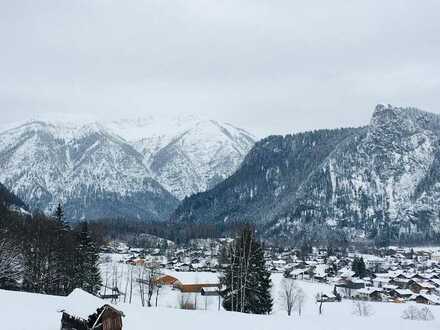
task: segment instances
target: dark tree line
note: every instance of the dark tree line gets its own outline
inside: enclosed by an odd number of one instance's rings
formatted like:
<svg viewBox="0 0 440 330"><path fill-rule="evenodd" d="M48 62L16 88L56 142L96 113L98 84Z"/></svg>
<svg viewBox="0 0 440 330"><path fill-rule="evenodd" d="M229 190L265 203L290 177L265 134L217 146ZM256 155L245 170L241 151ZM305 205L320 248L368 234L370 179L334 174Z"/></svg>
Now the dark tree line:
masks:
<svg viewBox="0 0 440 330"><path fill-rule="evenodd" d="M148 234L167 239L178 244L187 244L191 239L208 238L217 238L229 236L242 228L244 224L234 224L230 225L224 224L194 224L182 223L160 222L146 222L120 218L118 219L107 219L97 220L89 223L92 232L96 234L98 240L108 239L109 240L120 239L128 242L128 244L137 242L140 234Z"/></svg>
<svg viewBox="0 0 440 330"><path fill-rule="evenodd" d="M91 237L86 221L75 228L71 228L64 220L64 214L62 206L58 206L53 216L47 216L41 213L31 215L11 211L9 207L0 201L0 240L6 248L0 254L0 268L12 260L12 271L0 273L0 288L12 289L56 295L67 295L75 288L81 288L91 293L97 293L101 285L98 248Z"/></svg>

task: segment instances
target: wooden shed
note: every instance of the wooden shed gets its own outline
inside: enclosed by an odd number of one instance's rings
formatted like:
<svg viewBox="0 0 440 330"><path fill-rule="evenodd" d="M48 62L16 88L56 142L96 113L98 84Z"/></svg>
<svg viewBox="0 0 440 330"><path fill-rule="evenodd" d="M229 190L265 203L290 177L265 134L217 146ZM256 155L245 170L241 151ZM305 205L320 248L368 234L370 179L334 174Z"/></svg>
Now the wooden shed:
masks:
<svg viewBox="0 0 440 330"><path fill-rule="evenodd" d="M123 313L113 306L94 296L79 289L75 289L67 298L67 303L61 311L62 312L61 325L61 330L122 330L122 317L124 317Z"/></svg>

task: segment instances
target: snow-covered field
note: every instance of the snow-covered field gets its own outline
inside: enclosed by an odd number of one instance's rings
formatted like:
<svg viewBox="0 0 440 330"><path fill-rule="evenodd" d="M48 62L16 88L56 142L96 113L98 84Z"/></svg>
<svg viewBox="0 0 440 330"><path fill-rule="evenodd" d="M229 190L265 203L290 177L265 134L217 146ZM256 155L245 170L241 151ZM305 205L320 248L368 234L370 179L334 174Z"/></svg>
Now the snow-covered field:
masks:
<svg viewBox="0 0 440 330"><path fill-rule="evenodd" d="M208 310L187 311L180 310L171 305L167 307L165 305L173 300L163 293L161 308L153 308L141 307L139 303L125 304L120 302L117 307L124 312L124 329L131 330L151 329L174 330L175 328L192 330L209 328L211 330L238 329L266 330L271 329L347 330L371 330L387 330L440 329L440 306L434 306L430 307L436 319L432 321L414 321L404 320L400 317L403 311L410 304L371 303L373 314L368 317L360 317L353 314L352 302L348 301L324 304L323 315L318 315L318 306L313 299L317 292L331 292L331 287L327 285L302 281L297 281L298 285L302 287L306 294L306 299L301 317L294 315L289 318L283 310L281 302L275 299L273 315L266 316L250 315L216 310L214 305ZM64 308L68 302L69 298L0 290L0 314L2 319L0 329L9 330L59 330L61 315L60 310ZM274 298L278 296L282 274L273 274L273 288ZM203 280L204 273L179 273L188 277L197 275ZM87 306L86 300L83 306Z"/></svg>

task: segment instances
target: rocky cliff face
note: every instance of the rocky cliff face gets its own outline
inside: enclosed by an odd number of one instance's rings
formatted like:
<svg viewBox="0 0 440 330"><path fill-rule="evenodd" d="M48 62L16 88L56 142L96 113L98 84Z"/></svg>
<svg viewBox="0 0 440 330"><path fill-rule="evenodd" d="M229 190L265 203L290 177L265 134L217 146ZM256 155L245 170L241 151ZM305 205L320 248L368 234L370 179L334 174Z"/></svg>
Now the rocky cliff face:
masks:
<svg viewBox="0 0 440 330"><path fill-rule="evenodd" d="M186 199L172 216L173 221L202 222L232 222L251 221L256 223L265 237L287 241L296 240L334 241L350 239L373 240L383 243L396 240L413 240L437 239L440 232L439 207L439 152L440 116L415 109L378 105L373 114L370 124L364 128L314 131L283 137L270 137L258 143L247 156L240 169L230 178L210 191Z"/></svg>

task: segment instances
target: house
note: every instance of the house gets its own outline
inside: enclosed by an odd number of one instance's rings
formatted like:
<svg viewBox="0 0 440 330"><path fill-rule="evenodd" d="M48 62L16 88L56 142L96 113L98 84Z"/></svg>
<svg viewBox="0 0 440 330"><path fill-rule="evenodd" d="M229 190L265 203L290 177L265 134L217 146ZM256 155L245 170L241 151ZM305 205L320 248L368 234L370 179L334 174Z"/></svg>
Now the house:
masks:
<svg viewBox="0 0 440 330"><path fill-rule="evenodd" d="M334 294L330 293L322 293L317 296L317 302L335 302L337 301L337 297Z"/></svg>
<svg viewBox="0 0 440 330"><path fill-rule="evenodd" d="M365 282L359 279L350 279L346 278L348 279L341 279L335 286L338 293L343 297L351 297L355 295L356 291L365 287Z"/></svg>
<svg viewBox="0 0 440 330"><path fill-rule="evenodd" d="M412 280L405 278L399 277L397 277L393 279L389 282L389 284L398 286L399 288L403 289L407 289L409 285Z"/></svg>
<svg viewBox="0 0 440 330"><path fill-rule="evenodd" d="M213 288L218 289L221 285L217 274L206 274L200 278L198 273L179 273L173 275L177 276L175 277L171 275L167 278L169 282L173 282L173 287L179 290L183 293L196 293L200 295L202 288Z"/></svg>
<svg viewBox="0 0 440 330"><path fill-rule="evenodd" d="M384 287L389 284L391 280L387 277L378 276L372 280L373 286L380 288Z"/></svg>
<svg viewBox="0 0 440 330"><path fill-rule="evenodd" d="M122 330L122 318L124 314L112 305L106 304L100 299L80 289L75 289L66 299L67 301L60 311L62 312L61 325L61 330Z"/></svg>
<svg viewBox="0 0 440 330"><path fill-rule="evenodd" d="M415 301L421 304L436 305L440 305L440 301L439 300L436 296L424 294L419 294L415 295L410 299Z"/></svg>
<svg viewBox="0 0 440 330"><path fill-rule="evenodd" d="M219 289L220 285L219 283L215 284L209 283L200 283L190 284L188 283L184 284L179 281L177 281L174 285L174 287L178 289L183 293L201 293L202 289L213 288L217 290Z"/></svg>
<svg viewBox="0 0 440 330"><path fill-rule="evenodd" d="M290 272L289 277L295 279L300 279L298 278L304 279L304 275L307 271L307 269L306 269L298 268L300 269L295 269Z"/></svg>
<svg viewBox="0 0 440 330"><path fill-rule="evenodd" d="M161 276L156 279L155 280L156 284L168 286L172 286L179 280L175 277L170 275L165 275Z"/></svg>
<svg viewBox="0 0 440 330"><path fill-rule="evenodd" d="M353 296L363 300L378 301L382 301L383 299L383 293L381 289L379 288L370 287L366 287L361 289L357 290Z"/></svg>
<svg viewBox="0 0 440 330"><path fill-rule="evenodd" d="M430 293L435 289L435 286L427 282L417 282L413 280L410 280L409 284L408 282L408 287L411 291L415 293L419 293L423 292Z"/></svg>
<svg viewBox="0 0 440 330"><path fill-rule="evenodd" d="M219 287L202 287L200 292L202 296L218 296L220 295L220 291Z"/></svg>
<svg viewBox="0 0 440 330"><path fill-rule="evenodd" d="M413 293L413 292L407 289L394 289L388 292L389 296L396 299L396 298L400 298L401 299L406 300L412 297Z"/></svg>

